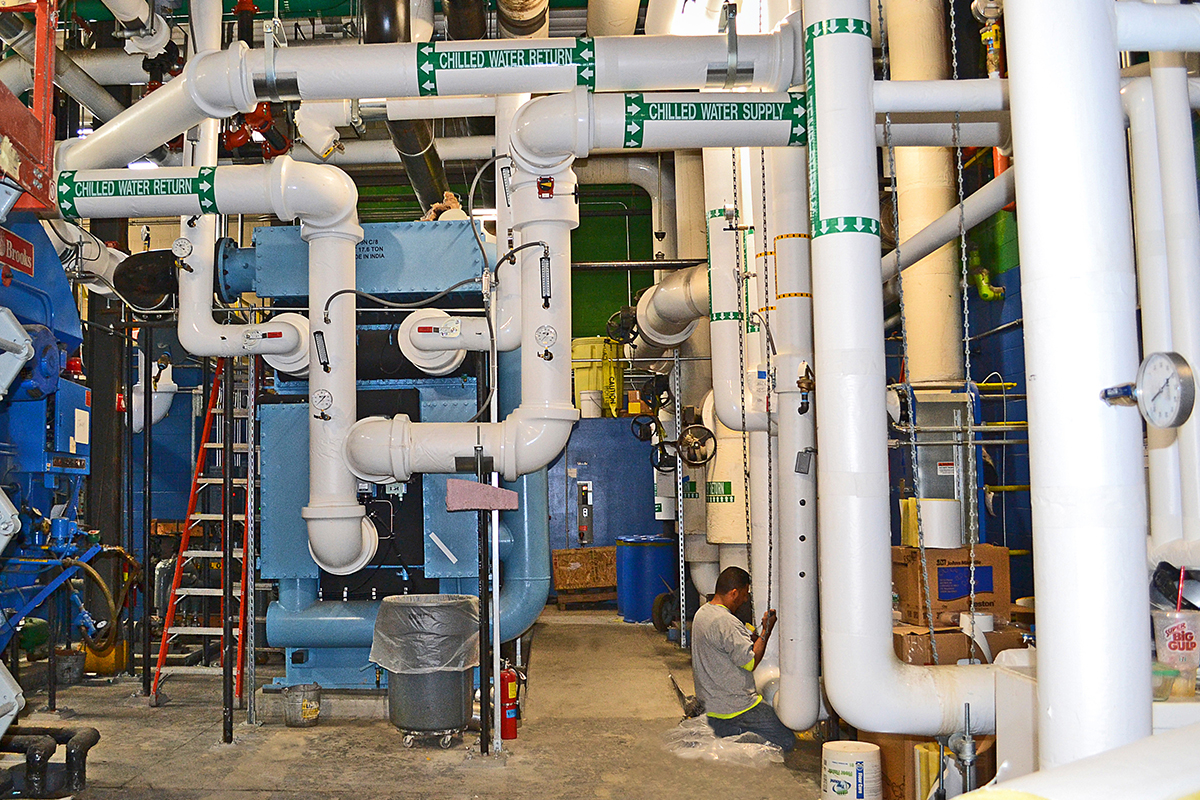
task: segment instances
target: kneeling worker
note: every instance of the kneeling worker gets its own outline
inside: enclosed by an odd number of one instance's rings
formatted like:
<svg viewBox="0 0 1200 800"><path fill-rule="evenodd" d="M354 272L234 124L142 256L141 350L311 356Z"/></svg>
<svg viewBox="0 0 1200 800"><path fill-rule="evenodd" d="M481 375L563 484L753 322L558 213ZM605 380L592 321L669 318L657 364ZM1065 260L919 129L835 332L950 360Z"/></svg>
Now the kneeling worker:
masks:
<svg viewBox="0 0 1200 800"><path fill-rule="evenodd" d="M719 574L713 598L695 613L692 630L692 658L695 688L698 697L704 702L709 725L720 738L752 732L790 752L797 745L794 733L781 723L771 706L757 693L753 673L762 658L777 618L773 608L763 615L761 633L756 640L734 614L750 598L750 575L740 567L728 567Z"/></svg>

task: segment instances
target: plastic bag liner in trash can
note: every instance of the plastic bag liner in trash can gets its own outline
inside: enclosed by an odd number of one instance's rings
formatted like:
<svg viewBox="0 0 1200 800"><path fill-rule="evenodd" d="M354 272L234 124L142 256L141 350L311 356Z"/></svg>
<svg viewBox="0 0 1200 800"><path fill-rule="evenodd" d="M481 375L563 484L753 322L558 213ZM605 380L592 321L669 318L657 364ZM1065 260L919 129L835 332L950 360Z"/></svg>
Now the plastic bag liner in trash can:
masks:
<svg viewBox="0 0 1200 800"><path fill-rule="evenodd" d="M441 671L460 671L479 666L479 600L475 596L448 594L419 594L387 597L382 600L376 620L370 657L370 661L391 672L402 674L423 674Z"/></svg>

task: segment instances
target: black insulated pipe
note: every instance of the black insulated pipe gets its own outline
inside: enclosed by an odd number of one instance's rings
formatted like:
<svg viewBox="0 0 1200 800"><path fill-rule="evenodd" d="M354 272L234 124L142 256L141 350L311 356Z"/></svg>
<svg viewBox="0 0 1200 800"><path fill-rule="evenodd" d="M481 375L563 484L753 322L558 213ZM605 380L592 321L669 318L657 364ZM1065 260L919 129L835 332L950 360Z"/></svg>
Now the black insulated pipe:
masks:
<svg viewBox="0 0 1200 800"><path fill-rule="evenodd" d="M100 741L100 733L94 728L55 728L14 726L9 728L7 735L27 737L49 737L56 743L66 746L65 770L66 774L66 784L63 788L70 792L82 792L86 787L86 761L88 753Z"/></svg>
<svg viewBox="0 0 1200 800"><path fill-rule="evenodd" d="M386 124L392 142L400 157L423 212L427 212L434 204L442 201L449 187L442 162L436 150L431 123L427 120L389 120ZM408 0L367 0L363 5L364 24L363 39L364 43L387 43L408 42L411 36Z"/></svg>
<svg viewBox="0 0 1200 800"><path fill-rule="evenodd" d="M56 740L46 735L6 735L0 738L0 752L24 753L26 765L24 795L33 798L47 797L48 792L47 774L50 760L57 748Z"/></svg>
<svg viewBox="0 0 1200 800"><path fill-rule="evenodd" d="M443 0L442 5L446 23L447 39L452 41L475 40L487 38L487 22L485 5L483 0Z"/></svg>

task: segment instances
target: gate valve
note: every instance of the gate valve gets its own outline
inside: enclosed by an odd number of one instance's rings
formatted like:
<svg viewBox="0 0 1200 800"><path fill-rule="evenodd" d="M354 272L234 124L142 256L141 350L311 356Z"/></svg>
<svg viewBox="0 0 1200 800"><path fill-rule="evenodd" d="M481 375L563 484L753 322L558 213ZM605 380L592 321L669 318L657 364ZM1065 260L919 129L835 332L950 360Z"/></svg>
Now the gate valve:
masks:
<svg viewBox="0 0 1200 800"><path fill-rule="evenodd" d="M654 437L661 430L657 419L649 414L640 414L632 419L630 427L631 431L635 438L642 442L650 442Z"/></svg>
<svg viewBox="0 0 1200 800"><path fill-rule="evenodd" d="M701 425L691 425L684 428L677 443L677 448L683 461L690 466L702 466L710 462L716 455L717 446L715 434L709 429Z"/></svg>
<svg viewBox="0 0 1200 800"><path fill-rule="evenodd" d="M632 344L636 339L639 333L636 310L633 306L625 306L610 317L606 324L606 336L616 343L621 345Z"/></svg>

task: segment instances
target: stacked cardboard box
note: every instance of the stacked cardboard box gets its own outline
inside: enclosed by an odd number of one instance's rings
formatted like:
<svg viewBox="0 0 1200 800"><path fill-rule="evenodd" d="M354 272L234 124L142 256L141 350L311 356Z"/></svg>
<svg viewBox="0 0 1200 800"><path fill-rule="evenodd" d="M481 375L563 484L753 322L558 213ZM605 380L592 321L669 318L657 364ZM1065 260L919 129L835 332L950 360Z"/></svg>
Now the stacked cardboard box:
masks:
<svg viewBox="0 0 1200 800"><path fill-rule="evenodd" d="M956 625L958 612L969 611L972 580L970 548L942 549L926 548L930 594L935 626ZM976 612L992 614L997 626L1009 621L1011 613L1011 594L1009 572L1009 552L1007 548L981 544L975 547L974 583ZM892 574L894 589L898 596L902 622L915 625L927 625L923 570L919 548L893 547Z"/></svg>

